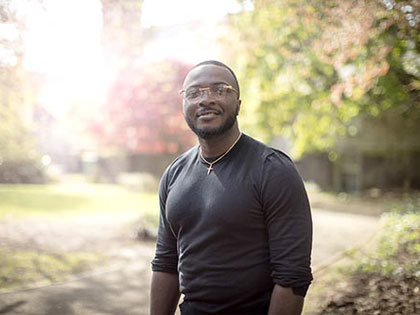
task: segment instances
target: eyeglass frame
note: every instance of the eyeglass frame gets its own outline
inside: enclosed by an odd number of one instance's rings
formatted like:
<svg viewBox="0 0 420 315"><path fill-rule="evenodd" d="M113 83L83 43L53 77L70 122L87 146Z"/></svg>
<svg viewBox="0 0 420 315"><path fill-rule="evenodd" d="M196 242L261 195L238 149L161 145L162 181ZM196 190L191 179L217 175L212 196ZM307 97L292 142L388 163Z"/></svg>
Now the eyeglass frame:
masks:
<svg viewBox="0 0 420 315"><path fill-rule="evenodd" d="M211 95L211 87L206 87L202 88L198 88L198 91L200 91L200 96L196 98L198 99L196 100L201 99L201 97L205 94L201 92L204 91L208 91L209 95ZM226 88L229 90L233 90L239 97L239 92L234 88L230 85L225 84L223 85L217 85L217 87L221 87ZM183 89L179 91L179 94L183 94L184 92L184 96L187 89ZM185 96L184 97L185 99Z"/></svg>

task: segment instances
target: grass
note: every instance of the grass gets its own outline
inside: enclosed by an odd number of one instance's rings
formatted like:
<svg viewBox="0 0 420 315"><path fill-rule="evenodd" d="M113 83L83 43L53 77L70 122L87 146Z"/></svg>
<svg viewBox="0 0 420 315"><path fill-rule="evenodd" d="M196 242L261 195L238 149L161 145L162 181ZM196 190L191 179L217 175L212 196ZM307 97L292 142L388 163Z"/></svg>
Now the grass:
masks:
<svg viewBox="0 0 420 315"><path fill-rule="evenodd" d="M2 220L16 221L26 218L32 218L42 220L46 218L58 218L62 220L70 220L76 217L97 217L106 216L110 219L122 216L137 217L147 224L156 226L159 211L157 194L147 193L141 193L115 185L92 184L80 182L79 183L48 185L0 185L0 225ZM70 274L77 274L94 268L99 263L103 264L105 257L96 253L76 252L44 252L31 249L27 250L14 250L9 247L0 248L0 291L20 288L35 283L48 283L65 280Z"/></svg>
<svg viewBox="0 0 420 315"><path fill-rule="evenodd" d="M156 194L135 192L116 185L107 185L79 183L77 184L43 185L0 185L0 219L6 216L21 217L46 216L50 217L63 216L68 216L72 217L77 216L111 214L120 215L137 213L141 216L154 217L158 215L158 202Z"/></svg>
<svg viewBox="0 0 420 315"><path fill-rule="evenodd" d="M70 274L78 274L90 270L92 266L102 259L99 255L88 253L64 253L60 254L48 253L41 253L33 251L20 251L0 250L0 255L2 259L0 266L0 291L7 291L24 287L30 284L47 284L67 279Z"/></svg>

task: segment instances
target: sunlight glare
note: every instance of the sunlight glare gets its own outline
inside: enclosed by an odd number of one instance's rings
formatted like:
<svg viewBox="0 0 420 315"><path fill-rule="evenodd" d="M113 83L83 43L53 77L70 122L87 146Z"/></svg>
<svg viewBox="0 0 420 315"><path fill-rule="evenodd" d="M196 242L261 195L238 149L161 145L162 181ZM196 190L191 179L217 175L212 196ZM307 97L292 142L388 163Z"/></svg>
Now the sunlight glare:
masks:
<svg viewBox="0 0 420 315"><path fill-rule="evenodd" d="M42 103L54 113L62 116L73 102L91 101L98 101L103 97L109 78L102 54L101 41L102 21L101 4L99 0L92 0L88 1L78 0L69 1L63 0L45 0L43 3L44 9L33 6L25 12L28 31L24 35L25 50L24 67L30 71L42 74L45 78L46 83L40 97Z"/></svg>
<svg viewBox="0 0 420 315"><path fill-rule="evenodd" d="M214 0L210 1L206 0L180 0L176 1L166 0L145 0L143 5L142 18L142 25L146 27L172 25L181 24L193 21L206 21L216 19L224 16L230 13L237 13L243 9L248 10L253 10L252 1L244 1L242 5L236 0Z"/></svg>
<svg viewBox="0 0 420 315"><path fill-rule="evenodd" d="M226 28L225 17L229 14L234 14L243 10L248 11L253 10L253 6L252 1L248 0L242 1L241 3L237 0L182 0L178 1L162 0L145 0L143 5L142 16L142 25L145 27L155 27L155 36L154 40L146 44L144 49L143 58L144 62L156 62L157 60L172 59L181 60L188 63L196 63L203 60L212 59L220 59L222 49L218 43L218 39L227 32Z"/></svg>

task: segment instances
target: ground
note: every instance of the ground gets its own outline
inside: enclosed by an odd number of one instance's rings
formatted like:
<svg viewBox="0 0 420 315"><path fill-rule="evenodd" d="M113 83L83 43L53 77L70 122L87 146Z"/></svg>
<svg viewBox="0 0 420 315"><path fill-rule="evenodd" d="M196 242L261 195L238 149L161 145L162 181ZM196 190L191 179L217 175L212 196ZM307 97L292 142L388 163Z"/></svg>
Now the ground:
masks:
<svg viewBox="0 0 420 315"><path fill-rule="evenodd" d="M23 219L10 218L0 222L0 242L1 248L11 249L28 248L35 250L50 252L95 252L109 258L105 264L98 263L94 269L79 275L75 275L69 280L49 285L33 283L26 288L0 293L0 314L148 314L148 297L150 278L150 261L153 255L154 245L153 240L136 238L137 229L140 225L136 216L110 215L99 218L97 216L73 218L68 220L39 218ZM350 248L364 246L378 228L378 209L370 207L367 215L330 211L336 208L332 201L324 200L315 194L311 198L313 206L314 233L313 266L315 279L306 299L305 314L314 314L321 304L326 304L330 296L319 294L324 284L321 279L329 275L335 263L343 258L343 252ZM338 201L342 208L347 201ZM349 202L348 207L352 207Z"/></svg>

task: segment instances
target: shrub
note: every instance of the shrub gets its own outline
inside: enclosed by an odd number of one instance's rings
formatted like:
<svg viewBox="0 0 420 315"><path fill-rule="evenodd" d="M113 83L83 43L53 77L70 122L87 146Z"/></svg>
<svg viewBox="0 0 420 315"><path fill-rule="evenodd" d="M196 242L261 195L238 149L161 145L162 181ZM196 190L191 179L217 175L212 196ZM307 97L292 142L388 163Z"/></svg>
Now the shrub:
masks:
<svg viewBox="0 0 420 315"><path fill-rule="evenodd" d="M3 161L0 165L0 183L12 183L10 184L22 183L41 184L46 182L46 178L43 167L38 161L29 159L24 160L8 161Z"/></svg>

